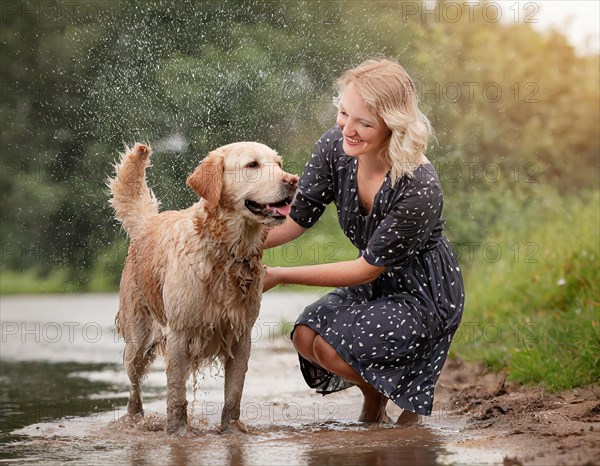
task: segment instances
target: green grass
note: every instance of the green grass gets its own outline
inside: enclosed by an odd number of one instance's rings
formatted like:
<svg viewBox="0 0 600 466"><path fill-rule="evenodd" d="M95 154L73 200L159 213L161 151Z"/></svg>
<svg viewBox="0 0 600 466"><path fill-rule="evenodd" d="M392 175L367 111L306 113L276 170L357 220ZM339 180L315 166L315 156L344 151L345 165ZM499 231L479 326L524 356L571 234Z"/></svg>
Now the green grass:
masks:
<svg viewBox="0 0 600 466"><path fill-rule="evenodd" d="M16 271L4 269L0 271L0 295L23 294L65 293L70 293L80 291L77 285L70 282L68 270L61 268L53 271L48 275L41 275L36 269L31 269L24 271Z"/></svg>
<svg viewBox="0 0 600 466"><path fill-rule="evenodd" d="M266 250L263 257L263 262L269 266L291 267L295 266L312 265L357 259L358 251L344 234L338 224L336 209L331 204L327 208L319 222L297 239L278 247ZM317 292L327 293L331 288L324 287L311 287L299 285L286 285L275 287L274 291Z"/></svg>
<svg viewBox="0 0 600 466"><path fill-rule="evenodd" d="M482 253L476 254L466 273L466 304L462 327L456 337L452 349L452 355L471 360L484 360L494 369L507 368L510 379L523 383L537 383L552 391L595 383L600 379L600 266L599 228L600 196L596 193L584 199L560 199L554 196L539 199L527 207L518 219L506 219L486 244L497 243L503 255L498 259Z"/></svg>
<svg viewBox="0 0 600 466"><path fill-rule="evenodd" d="M335 262L356 259L358 255L358 251L344 234L338 224L337 215L334 206L329 206L318 223L298 238L284 245L264 251L264 263L270 266L287 266L310 265Z"/></svg>

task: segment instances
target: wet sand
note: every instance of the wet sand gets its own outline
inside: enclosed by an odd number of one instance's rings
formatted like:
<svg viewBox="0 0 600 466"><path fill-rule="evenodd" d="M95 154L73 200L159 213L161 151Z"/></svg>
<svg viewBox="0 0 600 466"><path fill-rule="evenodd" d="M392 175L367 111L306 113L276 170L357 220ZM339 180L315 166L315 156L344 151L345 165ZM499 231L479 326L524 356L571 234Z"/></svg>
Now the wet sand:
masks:
<svg viewBox="0 0 600 466"><path fill-rule="evenodd" d="M223 375L216 369L201 375L195 394L190 380L188 393L194 433L182 438L171 438L164 433L166 379L161 361L157 361L144 385L146 418L135 426L119 421L125 410L127 379L120 364L123 343L114 338L111 327L117 303L117 295L96 295L2 298L2 363L24 366L39 359L55 365L69 361L80 363L58 377L50 395L40 386L40 397L61 395L61 381L85 380L89 383L65 401L65 406L82 398L97 409L67 415L45 413L20 419L16 400L12 400L12 414L3 408L3 417L17 423L18 428L3 431L2 462L54 464L69 462L92 464L117 464L338 465L368 465L533 464L600 464L600 400L598 387L572 390L556 395L504 382L504 374L489 374L482 365L453 360L447 363L437 388L433 415L410 427L356 423L362 398L356 387L324 397L307 388L298 369L298 360L287 335L295 317L316 295L267 293L254 331L252 352L242 403L242 420L249 432L217 433L223 394ZM395 419L402 410L390 404L387 412ZM23 377L7 381L3 374L2 383L18 383ZM108 409L100 404L108 399L112 400Z"/></svg>

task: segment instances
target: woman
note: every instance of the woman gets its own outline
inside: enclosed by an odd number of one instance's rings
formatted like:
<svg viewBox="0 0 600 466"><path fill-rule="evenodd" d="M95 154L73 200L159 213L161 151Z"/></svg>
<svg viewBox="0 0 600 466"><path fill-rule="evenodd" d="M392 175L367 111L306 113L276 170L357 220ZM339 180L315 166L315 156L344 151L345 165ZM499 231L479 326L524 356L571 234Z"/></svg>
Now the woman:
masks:
<svg viewBox="0 0 600 466"><path fill-rule="evenodd" d="M419 414L431 415L434 387L447 355L452 337L460 322L464 300L464 291L460 270L447 240L442 234L444 221L441 216L443 197L437 174L424 153L431 131L429 123L420 111L412 80L400 65L388 60L369 60L346 72L337 82L339 92L337 125L321 137L300 179L297 197L289 217L284 224L270 231L265 247L281 245L298 237L317 221L328 203L335 202L341 227L360 253L356 260L312 266L267 268L264 287L265 291L278 284L296 284L339 287L305 309L294 325L293 342L299 354L301 370L308 385L324 395L356 384L365 397L359 421L380 422L386 419L385 407L389 398L404 410L398 423L415 421Z"/></svg>

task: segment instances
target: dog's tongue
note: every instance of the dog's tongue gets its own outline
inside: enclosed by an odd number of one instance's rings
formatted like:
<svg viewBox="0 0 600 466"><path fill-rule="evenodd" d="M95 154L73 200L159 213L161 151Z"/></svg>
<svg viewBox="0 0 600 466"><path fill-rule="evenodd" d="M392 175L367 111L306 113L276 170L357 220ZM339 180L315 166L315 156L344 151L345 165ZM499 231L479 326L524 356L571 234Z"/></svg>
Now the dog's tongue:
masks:
<svg viewBox="0 0 600 466"><path fill-rule="evenodd" d="M279 207L269 206L269 208L273 210L276 213L282 216L288 216L291 210L291 205L287 204L286 205Z"/></svg>

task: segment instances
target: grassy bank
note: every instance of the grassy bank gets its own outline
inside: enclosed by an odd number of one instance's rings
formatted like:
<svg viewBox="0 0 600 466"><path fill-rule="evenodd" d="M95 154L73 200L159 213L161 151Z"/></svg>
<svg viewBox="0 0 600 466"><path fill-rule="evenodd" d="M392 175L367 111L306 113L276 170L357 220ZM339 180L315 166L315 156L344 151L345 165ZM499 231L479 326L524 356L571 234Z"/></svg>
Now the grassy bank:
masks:
<svg viewBox="0 0 600 466"><path fill-rule="evenodd" d="M69 293L78 291L76 286L69 284L68 276L69 274L66 269L61 268L53 271L49 274L41 275L39 271L34 269L30 269L25 271L3 270L0 271L0 295L29 294Z"/></svg>
<svg viewBox="0 0 600 466"><path fill-rule="evenodd" d="M600 199L596 193L582 200L555 197L540 199L528 206L518 218L506 218L486 243L472 249L472 262L467 269L466 280L467 300L463 323L453 346L453 355L472 360L484 360L494 369L507 368L510 379L524 383L540 383L547 389L553 391L597 382L600 378L600 292L599 251Z"/></svg>

